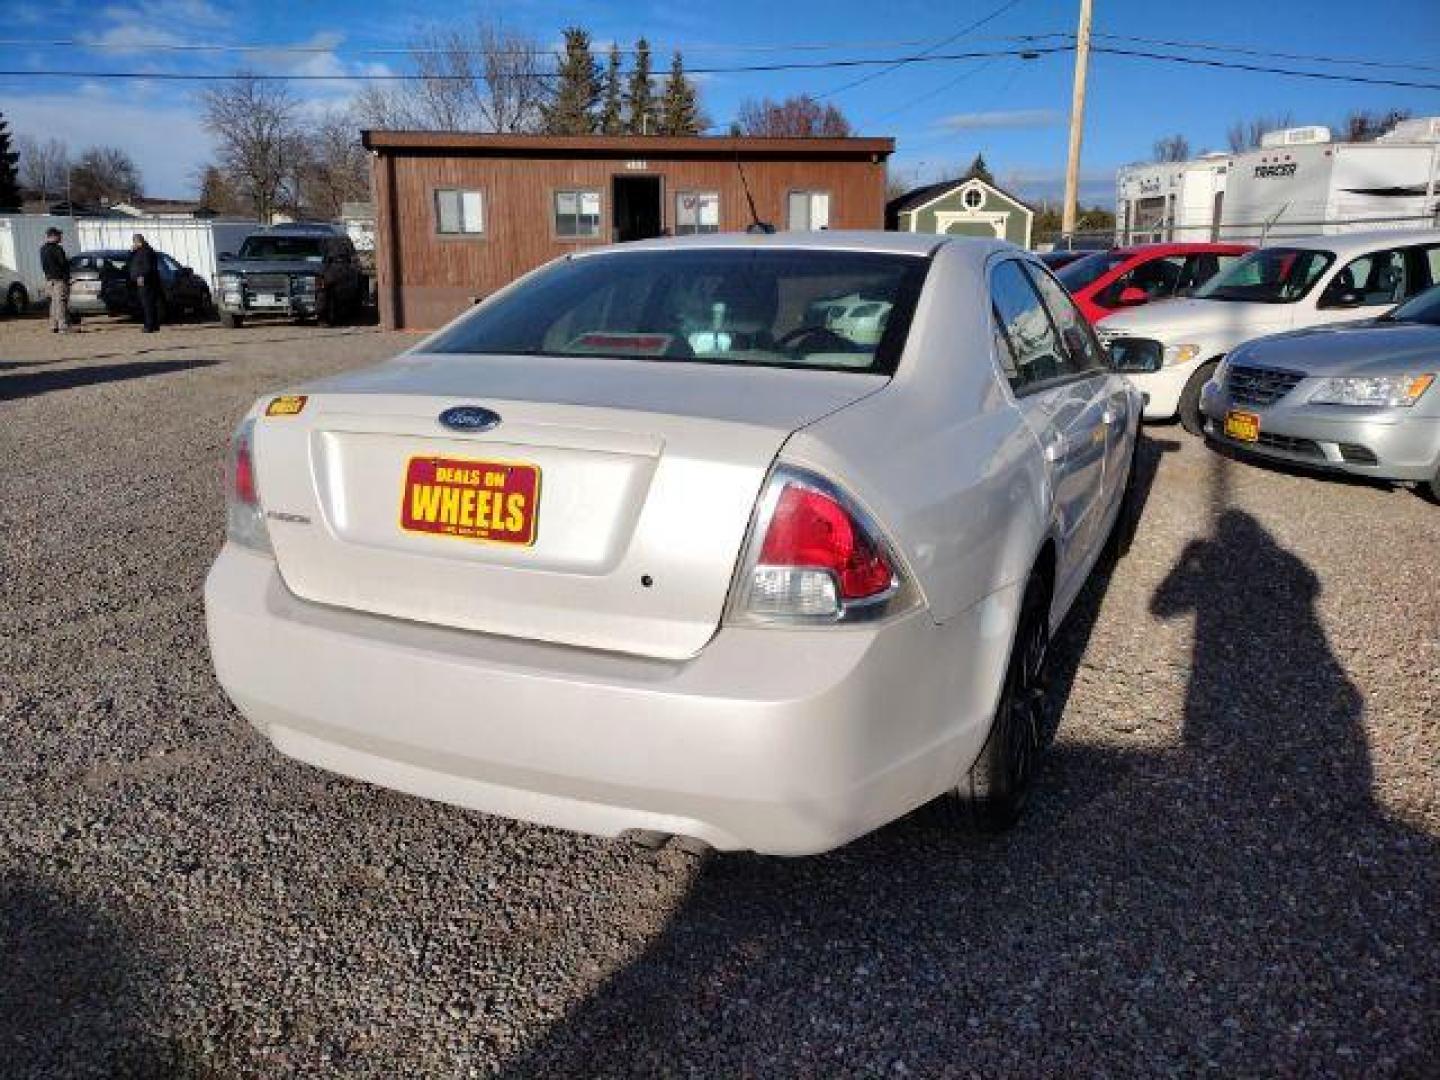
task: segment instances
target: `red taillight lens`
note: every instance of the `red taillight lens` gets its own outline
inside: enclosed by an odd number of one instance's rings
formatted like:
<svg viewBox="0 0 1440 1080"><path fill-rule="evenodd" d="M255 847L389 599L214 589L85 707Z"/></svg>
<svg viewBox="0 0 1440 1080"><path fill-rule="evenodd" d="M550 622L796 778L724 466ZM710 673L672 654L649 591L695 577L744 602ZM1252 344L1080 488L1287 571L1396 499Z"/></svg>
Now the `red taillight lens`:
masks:
<svg viewBox="0 0 1440 1080"><path fill-rule="evenodd" d="M764 540L758 562L763 566L818 568L830 571L838 582L841 601L858 600L878 595L891 588L895 577L894 570L876 544L838 501L823 492L788 482L780 494Z"/></svg>
<svg viewBox="0 0 1440 1080"><path fill-rule="evenodd" d="M232 497L237 502L252 506L258 505L249 430L241 430L235 439L232 480Z"/></svg>

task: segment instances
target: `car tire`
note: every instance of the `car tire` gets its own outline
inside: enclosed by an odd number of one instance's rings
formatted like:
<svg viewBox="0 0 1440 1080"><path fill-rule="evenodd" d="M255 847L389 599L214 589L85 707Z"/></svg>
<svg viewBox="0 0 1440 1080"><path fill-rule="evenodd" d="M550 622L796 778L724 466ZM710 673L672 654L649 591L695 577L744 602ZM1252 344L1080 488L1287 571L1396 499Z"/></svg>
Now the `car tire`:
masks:
<svg viewBox="0 0 1440 1080"><path fill-rule="evenodd" d="M1179 400L1178 411L1180 421L1183 428L1189 434L1199 436L1203 434L1204 426L1204 417L1200 410L1200 398L1203 388L1218 367L1218 359L1203 364L1191 377L1184 388Z"/></svg>
<svg viewBox="0 0 1440 1080"><path fill-rule="evenodd" d="M959 786L958 794L973 827L990 834L1010 828L1021 817L1044 747L1050 738L1050 700L1048 692L1049 610L1050 591L1041 575L1033 573L1026 587L999 703L985 745Z"/></svg>
<svg viewBox="0 0 1440 1080"><path fill-rule="evenodd" d="M220 320L223 327L230 330L241 328L244 324L244 316L226 311L222 311L220 315Z"/></svg>
<svg viewBox="0 0 1440 1080"><path fill-rule="evenodd" d="M1421 495L1434 504L1440 505L1440 471L1429 480L1420 483L1418 489Z"/></svg>
<svg viewBox="0 0 1440 1080"><path fill-rule="evenodd" d="M17 283L11 285L6 295L6 308L9 314L18 318L28 312L30 304L28 292L23 284Z"/></svg>

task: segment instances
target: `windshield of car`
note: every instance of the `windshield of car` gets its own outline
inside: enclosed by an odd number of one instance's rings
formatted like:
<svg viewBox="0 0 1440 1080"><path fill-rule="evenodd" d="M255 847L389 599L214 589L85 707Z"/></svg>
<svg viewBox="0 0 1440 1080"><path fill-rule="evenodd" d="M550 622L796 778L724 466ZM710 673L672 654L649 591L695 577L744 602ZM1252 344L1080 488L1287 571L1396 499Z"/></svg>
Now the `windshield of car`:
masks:
<svg viewBox="0 0 1440 1080"><path fill-rule="evenodd" d="M1080 291L1128 260L1131 256L1112 252L1098 252L1083 257L1062 267L1055 272L1058 279L1073 293Z"/></svg>
<svg viewBox="0 0 1440 1080"><path fill-rule="evenodd" d="M323 262L324 240L315 237L281 236L257 236L246 237L239 252L239 259L253 261L288 261Z"/></svg>
<svg viewBox="0 0 1440 1080"><path fill-rule="evenodd" d="M1382 317L1387 321L1398 321L1418 323L1440 326L1440 285L1436 285L1419 294Z"/></svg>
<svg viewBox="0 0 1440 1080"><path fill-rule="evenodd" d="M1334 254L1327 251L1287 248L1266 248L1248 254L1212 278L1193 295L1199 299L1269 303L1292 303L1302 298L1335 260Z"/></svg>
<svg viewBox="0 0 1440 1080"><path fill-rule="evenodd" d="M604 357L893 373L929 262L922 256L863 252L726 249L619 252L569 258L482 305L427 345L429 352Z"/></svg>

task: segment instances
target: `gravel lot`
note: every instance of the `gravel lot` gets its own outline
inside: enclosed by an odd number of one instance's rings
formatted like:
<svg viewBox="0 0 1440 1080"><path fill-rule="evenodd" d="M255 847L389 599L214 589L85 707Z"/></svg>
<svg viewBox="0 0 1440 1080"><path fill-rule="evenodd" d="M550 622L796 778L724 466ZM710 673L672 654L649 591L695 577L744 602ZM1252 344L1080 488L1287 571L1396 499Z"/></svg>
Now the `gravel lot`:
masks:
<svg viewBox="0 0 1440 1080"><path fill-rule="evenodd" d="M209 672L200 582L222 537L221 458L234 419L259 392L389 355L415 339L365 329L176 327L148 339L124 324L58 339L32 321L0 324L0 1071L7 1076L407 1076L1258 1075L1440 1075L1440 575L1440 509L1409 493L1285 474L1224 459L1170 426L1151 429L1143 457L1149 497L1132 553L1087 592L1059 644L1065 715L1031 812L1016 832L990 841L959 834L928 810L829 856L800 860L653 851L494 820L329 776L277 756L229 708Z"/></svg>

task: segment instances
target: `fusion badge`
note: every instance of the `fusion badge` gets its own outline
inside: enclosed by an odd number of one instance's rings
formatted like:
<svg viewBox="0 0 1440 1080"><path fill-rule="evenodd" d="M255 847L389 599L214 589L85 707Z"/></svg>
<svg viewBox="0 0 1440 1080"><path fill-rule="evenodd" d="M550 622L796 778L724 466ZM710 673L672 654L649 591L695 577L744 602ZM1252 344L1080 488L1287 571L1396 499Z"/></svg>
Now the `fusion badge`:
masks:
<svg viewBox="0 0 1440 1080"><path fill-rule="evenodd" d="M404 480L400 521L403 530L493 543L526 546L533 544L536 536L540 487L540 468L529 464L432 457L417 457L409 459Z"/></svg>

